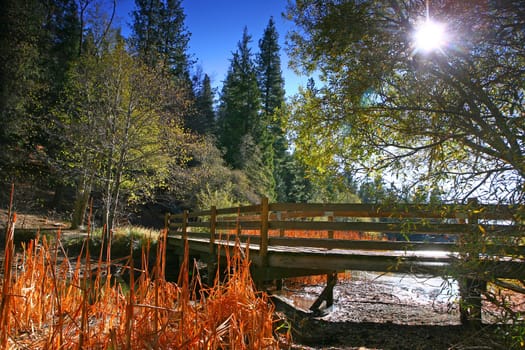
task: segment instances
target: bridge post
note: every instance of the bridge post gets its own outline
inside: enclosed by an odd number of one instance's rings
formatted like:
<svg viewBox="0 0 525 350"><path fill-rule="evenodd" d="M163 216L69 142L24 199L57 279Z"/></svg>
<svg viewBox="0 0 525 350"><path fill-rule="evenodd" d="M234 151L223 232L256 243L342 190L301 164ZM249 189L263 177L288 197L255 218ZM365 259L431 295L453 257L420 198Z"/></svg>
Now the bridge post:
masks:
<svg viewBox="0 0 525 350"><path fill-rule="evenodd" d="M321 314L320 307L323 301L327 302L326 303L326 308L332 307L334 298L333 297L333 290L337 282L337 273L338 272L334 271L327 275L327 283L324 289L319 296L314 302L309 309L315 313L313 314Z"/></svg>
<svg viewBox="0 0 525 350"><path fill-rule="evenodd" d="M267 255L268 247L268 234L269 206L268 197L262 197L260 207L261 205L260 216L260 234L259 255L261 262L261 268L263 269L268 266L268 259ZM264 281L260 280L261 281L257 281L256 285L259 290L263 288Z"/></svg>
<svg viewBox="0 0 525 350"><path fill-rule="evenodd" d="M217 218L217 211L216 206L211 206L210 223L210 234L209 255L210 253L209 261L207 265L208 275L208 283L211 287L213 284L216 273L217 267L217 259L218 261L217 251L215 243L215 238Z"/></svg>
<svg viewBox="0 0 525 350"><path fill-rule="evenodd" d="M325 212L325 214L327 217L327 221L329 222L333 222L334 220L334 213L332 212ZM330 230L328 232L328 237L329 239L333 239L334 237L334 231Z"/></svg>
<svg viewBox="0 0 525 350"><path fill-rule="evenodd" d="M171 215L168 211L165 215L164 223L164 227L167 231L169 234L170 218Z"/></svg>
<svg viewBox="0 0 525 350"><path fill-rule="evenodd" d="M183 251L183 255L179 256L178 255L178 259L179 267L183 266L184 262L185 254L186 250L188 247L188 238L187 229L188 223L189 211L188 210L184 210L182 214L182 227L181 225L182 235L181 233L183 244L184 249Z"/></svg>
<svg viewBox="0 0 525 350"><path fill-rule="evenodd" d="M482 324L482 294L486 289L487 282L476 277L480 262L478 249L479 245L484 243L479 241L481 237L479 234L479 204L477 198L468 199L468 208L469 212L468 219L468 224L470 228L467 237L463 236L460 241L463 257L462 263L466 267L465 271L460 271L465 274L459 282L460 296L460 318L461 324L479 328Z"/></svg>
<svg viewBox="0 0 525 350"><path fill-rule="evenodd" d="M261 217L260 236L261 234L260 244L259 255L261 259L262 267L266 267L268 264L267 252L268 250L268 234L269 224L268 220L269 214L269 201L267 197L261 197Z"/></svg>
<svg viewBox="0 0 525 350"><path fill-rule="evenodd" d="M188 220L189 214L188 210L184 210L183 212L182 223L182 236L183 240L187 240L188 236L187 234Z"/></svg>

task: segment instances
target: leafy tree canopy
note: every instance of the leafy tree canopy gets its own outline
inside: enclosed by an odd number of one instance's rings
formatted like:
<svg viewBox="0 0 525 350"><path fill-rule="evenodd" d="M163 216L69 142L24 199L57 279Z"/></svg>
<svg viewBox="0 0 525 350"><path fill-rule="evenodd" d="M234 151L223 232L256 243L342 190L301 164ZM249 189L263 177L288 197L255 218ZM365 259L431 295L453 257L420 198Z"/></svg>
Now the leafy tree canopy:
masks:
<svg viewBox="0 0 525 350"><path fill-rule="evenodd" d="M427 13L426 1L380 1L304 0L288 4L288 16L299 28L290 34L290 52L296 69L311 73L318 72L324 85L318 89L311 85L295 98L290 124L296 147L302 157L322 171L327 169L361 171L370 176L387 169L401 180L445 185L451 197L464 199L474 195L488 199L523 200L525 173L525 69L525 3L521 1L448 1L430 2L429 19L444 24L446 40L440 48L426 52L414 46L414 31Z"/></svg>

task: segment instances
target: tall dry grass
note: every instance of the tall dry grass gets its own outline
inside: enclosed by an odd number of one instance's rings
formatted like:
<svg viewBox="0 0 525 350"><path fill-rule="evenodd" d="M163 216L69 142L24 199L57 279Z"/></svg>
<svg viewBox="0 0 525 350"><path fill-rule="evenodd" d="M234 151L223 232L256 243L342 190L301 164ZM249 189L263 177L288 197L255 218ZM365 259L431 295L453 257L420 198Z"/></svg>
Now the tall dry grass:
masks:
<svg viewBox="0 0 525 350"><path fill-rule="evenodd" d="M227 270L231 272L224 281L215 280L213 287L205 288L201 285L198 275L192 280L188 278L190 266L186 252L178 283L167 282L164 277L166 265L166 232L162 233L157 246L157 258L153 266L148 266L149 245L144 246L141 266L135 268L132 258L125 267L130 273L129 289L125 290L111 275L110 264L100 255L93 260L88 249L89 234L80 255L73 261L64 255L59 232L55 241L51 243L44 237L38 237L25 246L21 254L15 255L13 247L14 225L17 217L13 214L8 229L2 278L0 319L1 347L5 349L254 349L274 349L279 347L273 331L273 307L266 294L257 291L250 276L248 260L243 258L239 248L229 259ZM111 247L107 247L107 257Z"/></svg>

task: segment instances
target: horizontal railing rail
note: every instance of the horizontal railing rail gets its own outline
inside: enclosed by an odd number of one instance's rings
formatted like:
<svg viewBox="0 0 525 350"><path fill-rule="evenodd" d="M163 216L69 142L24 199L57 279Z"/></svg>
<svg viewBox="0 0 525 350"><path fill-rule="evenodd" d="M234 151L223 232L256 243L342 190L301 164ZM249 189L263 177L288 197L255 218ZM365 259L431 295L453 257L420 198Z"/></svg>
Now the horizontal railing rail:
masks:
<svg viewBox="0 0 525 350"><path fill-rule="evenodd" d="M525 231L524 220L524 206L510 205L483 205L476 202L466 204L445 204L439 205L417 204L376 205L368 204L327 204L305 203L267 203L264 211L264 205L254 205L166 215L166 223L171 233L178 231L188 233L213 229L213 235L218 230L228 230L239 235L246 232L263 236L268 233L260 230L265 221L267 227L266 230L279 232L279 236L286 237L288 232L301 231L305 232L303 244L308 244L308 232L326 232L326 238L333 238L333 232L352 232L378 234L399 234L409 240L409 235L417 234L443 236L449 235L456 237L477 230L483 233L484 237L522 237Z"/></svg>

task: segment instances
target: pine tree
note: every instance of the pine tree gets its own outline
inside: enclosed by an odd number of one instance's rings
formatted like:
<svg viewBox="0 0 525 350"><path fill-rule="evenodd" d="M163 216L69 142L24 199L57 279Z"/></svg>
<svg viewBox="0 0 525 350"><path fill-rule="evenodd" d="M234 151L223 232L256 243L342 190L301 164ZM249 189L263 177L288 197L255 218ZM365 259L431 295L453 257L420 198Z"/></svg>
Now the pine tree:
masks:
<svg viewBox="0 0 525 350"><path fill-rule="evenodd" d="M202 135L211 134L215 133L215 122L214 99L214 92L211 86L211 82L209 76L205 74L202 80L198 77L194 77L195 97L195 114L186 124L186 126L195 132Z"/></svg>
<svg viewBox="0 0 525 350"><path fill-rule="evenodd" d="M243 163L243 170L249 181L252 189L259 197L264 196L272 200L276 198L274 192L275 184L273 180L272 168L266 164L266 159L264 159L265 152L261 149L261 145L257 144L250 134L245 135L241 141L240 155Z"/></svg>
<svg viewBox="0 0 525 350"><path fill-rule="evenodd" d="M243 169L242 159L240 152L241 144L243 137L249 134L253 136L259 115L260 103L260 94L257 82L255 67L249 45L251 38L245 27L242 39L238 44L238 49L234 54L224 83L220 99L218 127L218 139L220 147L224 150L224 158L229 165L236 169Z"/></svg>
<svg viewBox="0 0 525 350"><path fill-rule="evenodd" d="M288 147L284 131L282 127L281 113L277 113L283 109L285 100L284 80L281 69L279 38L273 18L270 18L262 38L259 42L259 47L260 51L256 58L257 65L258 81L261 93L262 101L262 111L261 120L262 140L259 141L260 146L264 153L263 160L272 170L273 181L276 187L276 191L277 199L281 201L287 201L290 190L287 186L288 182L284 180L292 177L288 164L286 151Z"/></svg>
<svg viewBox="0 0 525 350"><path fill-rule="evenodd" d="M77 58L80 28L76 3L72 0L50 0L45 2L33 0L8 0L3 2L0 18L0 112L0 146L2 150L0 157L0 174L14 176L38 176L40 183L49 172L48 165L42 162L30 162L30 155L37 148L48 155L58 147L56 139L50 138L48 133L49 113L55 106L63 89L69 65Z"/></svg>
<svg viewBox="0 0 525 350"><path fill-rule="evenodd" d="M42 55L43 63L47 68L47 78L52 85L49 91L48 98L51 104L57 101L62 90L63 90L66 78L66 74L69 68L78 58L78 54L80 43L79 39L81 31L77 5L75 1L71 0L55 0L47 2L44 26L45 30L44 39L42 46Z"/></svg>
<svg viewBox="0 0 525 350"><path fill-rule="evenodd" d="M133 13L133 34L131 38L131 45L148 67L158 67L159 65L167 69L174 78L179 79L185 82L189 82L189 71L192 63L187 53L190 34L185 27L184 23L185 19L185 15L181 4L181 0L136 0L136 9Z"/></svg>
<svg viewBox="0 0 525 350"><path fill-rule="evenodd" d="M259 52L256 59L258 79L261 92L262 108L264 115L268 118L275 112L277 108L281 108L285 100L284 79L282 75L280 56L280 47L278 43L278 35L273 18L270 19L264 32L263 37L259 42Z"/></svg>
<svg viewBox="0 0 525 350"><path fill-rule="evenodd" d="M278 201L297 202L307 202L312 198L315 192L313 188L313 184L307 176L307 166L299 160L295 155L286 153L285 158L281 162L283 171L279 174L280 178L276 178L276 191Z"/></svg>
<svg viewBox="0 0 525 350"><path fill-rule="evenodd" d="M26 147L29 142L29 131L34 129L34 121L27 117L32 114L33 107L39 104L38 100L41 93L40 78L42 70L39 60L40 53L39 46L39 30L43 16L43 10L36 0L21 1L9 0L4 2L0 14L0 122L2 126L0 130L0 145L3 149L0 153L0 174L7 180L8 176L18 177L22 174L16 173L26 164L22 164L22 159L27 159Z"/></svg>

